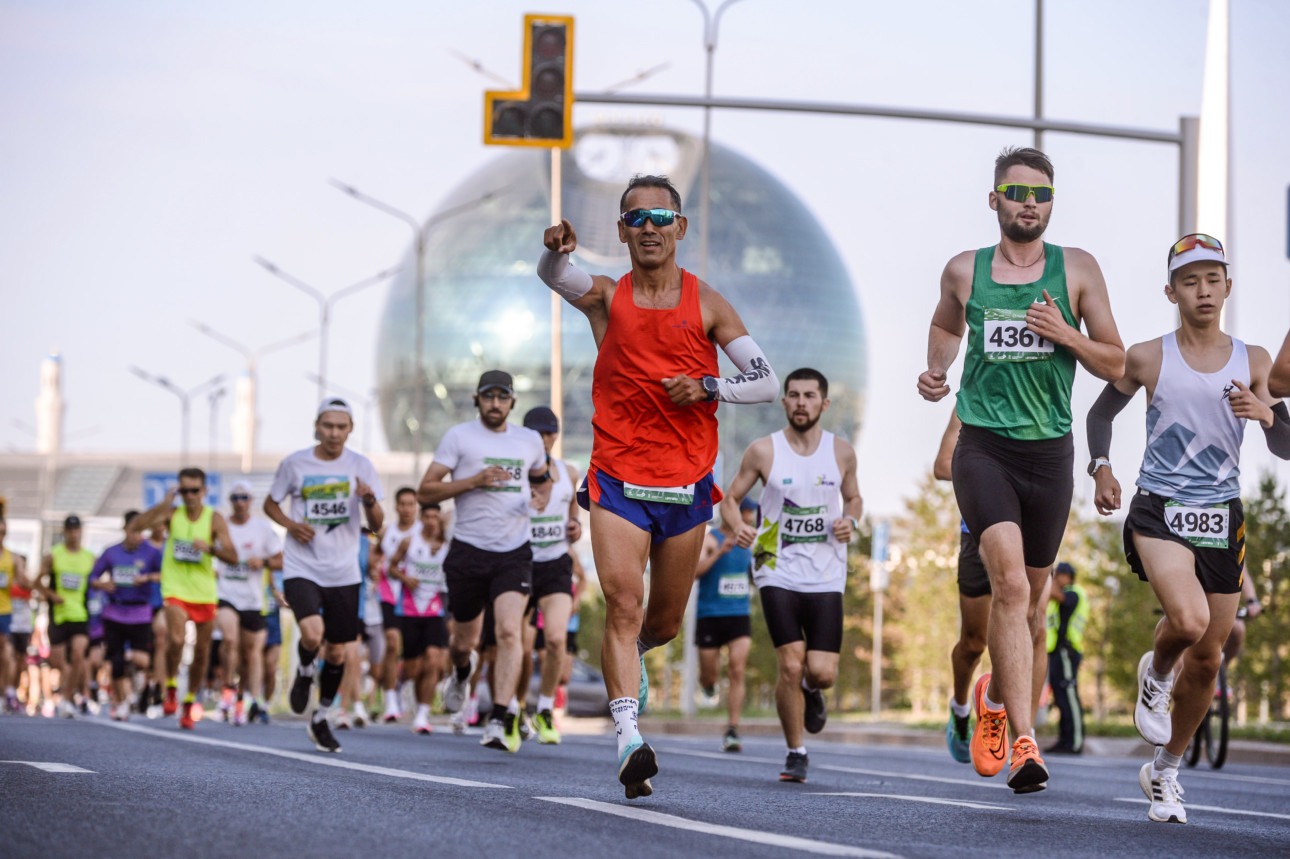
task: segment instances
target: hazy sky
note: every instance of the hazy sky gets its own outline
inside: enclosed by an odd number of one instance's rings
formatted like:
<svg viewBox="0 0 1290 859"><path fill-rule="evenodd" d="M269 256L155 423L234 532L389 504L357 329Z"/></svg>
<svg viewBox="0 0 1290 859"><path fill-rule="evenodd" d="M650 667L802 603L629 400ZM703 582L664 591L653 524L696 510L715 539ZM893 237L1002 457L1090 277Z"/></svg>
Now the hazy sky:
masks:
<svg viewBox="0 0 1290 859"><path fill-rule="evenodd" d="M179 444L177 399L127 374L131 363L189 385L241 369L241 358L188 326L195 317L254 348L309 328L317 318L312 302L251 264L257 253L328 292L398 263L410 241L406 226L348 199L325 183L333 175L418 215L429 215L456 183L499 153L480 142L483 89L497 88L452 54L457 50L512 81L519 78L522 14L535 10L577 17L576 89L597 91L661 63L668 68L632 91L697 94L703 89L702 21L689 0L441 3L437 2L77 2L0 0L0 284L6 309L0 448L30 449L33 408L42 356L55 349L64 354L69 446L73 450L175 450ZM873 512L895 512L929 466L951 405L922 403L913 384L925 364L926 332L942 266L955 252L996 242L998 229L986 203L993 157L1002 146L1032 141L1024 131L878 119L718 112L713 136L778 174L811 208L842 251L867 316L871 377L859 451L861 487ZM726 11L716 63L716 94L844 101L1012 115L1031 111L1033 0L885 3L851 0L784 3L744 0ZM1175 131L1180 114L1199 114L1207 3L1202 0L1046 0L1046 112L1050 117ZM1232 0L1233 214L1234 333L1275 350L1290 324L1290 262L1286 258L1290 68L1290 2ZM1148 339L1173 327L1173 314L1162 294L1166 248L1176 236L1178 155L1172 146L1048 134L1059 193L1047 239L1085 248L1100 259L1125 343ZM285 451L310 443L317 346L307 343L267 357L261 365L261 448ZM351 390L371 388L383 286L342 301L332 328L331 377ZM574 114L577 125L608 118L653 120L698 132L699 111L583 106ZM1142 398L1118 421L1113 457L1126 484L1142 456ZM1083 415L1102 386L1081 371L1075 389L1077 463L1084 462ZM1245 447L1247 478L1272 462L1255 429ZM193 450L207 449L205 402L194 407ZM231 447L225 399L218 444Z"/></svg>

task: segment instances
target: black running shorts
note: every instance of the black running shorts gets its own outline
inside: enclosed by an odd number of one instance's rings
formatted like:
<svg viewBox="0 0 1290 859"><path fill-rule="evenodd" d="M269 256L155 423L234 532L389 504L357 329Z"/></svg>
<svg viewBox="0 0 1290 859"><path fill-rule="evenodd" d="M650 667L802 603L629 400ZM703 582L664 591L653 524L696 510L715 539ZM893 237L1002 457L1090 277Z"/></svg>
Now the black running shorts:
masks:
<svg viewBox="0 0 1290 859"><path fill-rule="evenodd" d="M992 595L988 574L979 553L979 546L974 536L966 532L961 532L960 551L958 561L957 580L960 596L972 598Z"/></svg>
<svg viewBox="0 0 1290 859"><path fill-rule="evenodd" d="M446 621L444 617L405 617L399 617L403 648L402 655L404 659L414 659L423 656L428 648L447 648L449 643Z"/></svg>
<svg viewBox="0 0 1290 859"><path fill-rule="evenodd" d="M1225 541L1226 547L1199 546L1170 529L1167 518L1177 515L1176 508L1166 507L1168 499L1139 488L1134 495L1124 525L1123 536L1126 558L1132 570L1144 581L1148 581L1148 576L1134 542L1134 535L1171 541L1188 547L1193 553L1195 574L1207 594L1231 594L1240 591L1245 551L1245 528L1242 503L1239 497L1227 502L1228 513L1225 533L1214 533L1208 542ZM1199 537L1197 542L1206 542L1205 537Z"/></svg>
<svg viewBox="0 0 1290 859"><path fill-rule="evenodd" d="M695 640L699 649L717 649L738 638L751 636L751 623L749 615L741 615L706 617L697 618Z"/></svg>
<svg viewBox="0 0 1290 859"><path fill-rule="evenodd" d="M1073 491L1074 444L1070 434L1054 439L1030 440L1008 439L989 430L964 424L960 433L952 464L954 490L963 519L971 533L979 539L991 527L1002 522L1014 522L1021 530L1025 566L1045 569L1055 561L1067 523Z"/></svg>
<svg viewBox="0 0 1290 859"><path fill-rule="evenodd" d="M284 583L284 595L298 622L307 617L321 615L324 623L324 639L331 644L343 644L358 640L361 629L359 610L359 584L334 587L324 587L308 579L296 577L286 579Z"/></svg>
<svg viewBox="0 0 1290 859"><path fill-rule="evenodd" d="M517 592L528 598L532 589L532 552L528 542L509 552L492 552L480 549L462 541L453 539L443 565L449 596L449 611L457 622L469 622L476 618L503 593Z"/></svg>
<svg viewBox="0 0 1290 859"><path fill-rule="evenodd" d="M532 562L532 592L530 602L530 609L537 606L538 601L547 595L556 594L572 595L573 587L573 561L570 555L566 554L554 561Z"/></svg>
<svg viewBox="0 0 1290 859"><path fill-rule="evenodd" d="M842 593L838 592L802 593L772 586L760 587L760 597L769 633L773 644L777 647L805 640L807 651L841 652L843 617Z"/></svg>

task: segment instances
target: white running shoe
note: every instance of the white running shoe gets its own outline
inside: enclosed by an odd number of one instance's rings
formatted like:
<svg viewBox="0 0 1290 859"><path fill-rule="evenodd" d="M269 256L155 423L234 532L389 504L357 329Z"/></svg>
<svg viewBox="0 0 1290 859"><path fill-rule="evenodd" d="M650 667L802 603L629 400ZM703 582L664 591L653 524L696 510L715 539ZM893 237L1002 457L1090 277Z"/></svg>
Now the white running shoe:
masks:
<svg viewBox="0 0 1290 859"><path fill-rule="evenodd" d="M1139 771L1139 783L1144 793L1150 801L1148 816L1150 820L1158 822L1186 824L1187 820L1182 798L1183 789L1177 782L1177 770L1165 770L1157 776L1153 776L1153 763L1147 762Z"/></svg>
<svg viewBox="0 0 1290 859"><path fill-rule="evenodd" d="M469 692L469 679L474 673L478 665L478 653L473 651L470 653L469 670L464 680L457 680L457 670L455 666L450 667L449 673L440 684L439 690L445 710L449 713L454 713L462 709Z"/></svg>
<svg viewBox="0 0 1290 859"><path fill-rule="evenodd" d="M465 716L465 725L477 724L479 720L479 700L477 695L472 695L467 701L462 711Z"/></svg>
<svg viewBox="0 0 1290 859"><path fill-rule="evenodd" d="M433 729L429 722L428 716L418 713L413 722L411 729L413 733L421 735L429 735L433 733Z"/></svg>
<svg viewBox="0 0 1290 859"><path fill-rule="evenodd" d="M72 719L76 717L76 708L68 701L64 700L59 703L57 712L60 717Z"/></svg>
<svg viewBox="0 0 1290 859"><path fill-rule="evenodd" d="M508 750L505 728L503 721L498 719L490 719L486 724L484 730L483 735L480 741L481 745L502 750Z"/></svg>
<svg viewBox="0 0 1290 859"><path fill-rule="evenodd" d="M111 709L111 720L123 722L128 721L130 710L130 706L128 702L122 702Z"/></svg>
<svg viewBox="0 0 1290 859"><path fill-rule="evenodd" d="M1154 745L1159 746L1167 744L1171 738L1172 730L1170 707L1173 680L1162 683L1150 678L1148 671L1153 661L1153 652L1149 651L1141 657L1137 670L1139 693L1134 712L1134 724L1143 739Z"/></svg>
<svg viewBox="0 0 1290 859"><path fill-rule="evenodd" d="M466 732L467 722L467 717L466 708L451 715L449 719L451 730L454 735L461 735Z"/></svg>
<svg viewBox="0 0 1290 859"><path fill-rule="evenodd" d="M348 713L341 708L331 720L334 726L338 730L348 730L352 727L350 717Z"/></svg>
<svg viewBox="0 0 1290 859"><path fill-rule="evenodd" d="M382 719L384 723L393 723L398 721L401 717L398 704L397 691L393 690L385 690L384 695L384 709Z"/></svg>
<svg viewBox="0 0 1290 859"><path fill-rule="evenodd" d="M360 701L354 704L353 711L353 726L356 728L363 728L369 725L371 721L370 716L364 704Z"/></svg>

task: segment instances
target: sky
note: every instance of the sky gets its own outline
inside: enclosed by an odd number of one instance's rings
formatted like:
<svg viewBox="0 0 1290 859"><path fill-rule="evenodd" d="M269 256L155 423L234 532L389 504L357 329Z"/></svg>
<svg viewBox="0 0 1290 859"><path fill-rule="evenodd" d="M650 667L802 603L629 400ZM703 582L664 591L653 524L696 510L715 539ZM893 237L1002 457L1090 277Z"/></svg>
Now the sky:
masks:
<svg viewBox="0 0 1290 859"><path fill-rule="evenodd" d="M327 293L401 262L409 246L409 228L346 197L326 183L333 176L419 216L430 216L457 183L501 153L481 143L483 90L499 86L472 69L458 54L513 82L519 77L523 13L573 14L576 19L575 90L597 92L660 64L666 67L628 92L701 95L704 63L701 15L691 0L438 3L434 2L92 2L0 0L0 294L6 307L0 397L0 450L30 450L41 359L53 350L63 355L67 448L78 451L174 451L180 446L178 399L129 375L131 364L189 386L244 368L242 357L192 328L196 319L253 349L316 326L317 305L252 263L257 254ZM1004 145L1032 143L1028 131L887 119L716 112L712 136L777 174L810 208L839 248L864 307L870 371L866 417L858 443L860 485L870 512L896 514L929 468L952 405L924 403L915 393L941 270L952 254L997 242L997 223L986 205L994 156ZM1025 117L1032 111L1034 0L931 0L898 4L853 0L782 3L740 0L722 17L713 83L715 95L847 102ZM1289 52L1290 5L1279 0L1232 0L1232 230L1201 224L1225 239L1233 261L1232 332L1275 352L1290 325L1286 217L1290 171ZM1181 116L1200 114L1206 0L1045 0L1045 115L1055 119L1175 131ZM1103 270L1125 344L1156 337L1176 324L1163 292L1165 251L1177 235L1178 152L1170 145L1048 133L1043 143L1056 165L1057 200L1046 239L1093 252ZM310 444L318 346L309 342L264 357L260 364L261 450L287 451ZM367 393L375 381L376 338L386 287L377 286L340 301L331 329L328 376L344 389ZM575 126L621 118L701 131L700 111L587 105L575 108ZM1111 457L1126 484L1142 458L1142 396L1119 419ZM1076 462L1084 463L1083 416L1103 386L1081 370L1074 391ZM1254 430L1244 446L1246 487L1267 467L1290 478ZM192 450L208 449L208 406L194 404ZM230 402L220 402L217 448L231 449ZM1090 508L1091 481L1079 477L1076 500Z"/></svg>

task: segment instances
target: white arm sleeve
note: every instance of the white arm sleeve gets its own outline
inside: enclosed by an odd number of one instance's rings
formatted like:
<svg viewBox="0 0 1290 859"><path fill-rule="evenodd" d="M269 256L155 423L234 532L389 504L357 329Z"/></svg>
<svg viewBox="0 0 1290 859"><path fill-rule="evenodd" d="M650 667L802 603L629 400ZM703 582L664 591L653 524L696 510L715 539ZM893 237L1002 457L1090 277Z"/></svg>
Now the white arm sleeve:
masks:
<svg viewBox="0 0 1290 859"><path fill-rule="evenodd" d="M718 392L717 399L724 402L746 404L772 402L779 392L779 381L763 352L750 335L744 335L733 340L724 347L726 354L741 371L740 375L717 380Z"/></svg>
<svg viewBox="0 0 1290 859"><path fill-rule="evenodd" d="M558 253L546 249L537 264L537 273L544 283L568 301L573 302L587 294L594 285L591 276L572 265L568 254Z"/></svg>

